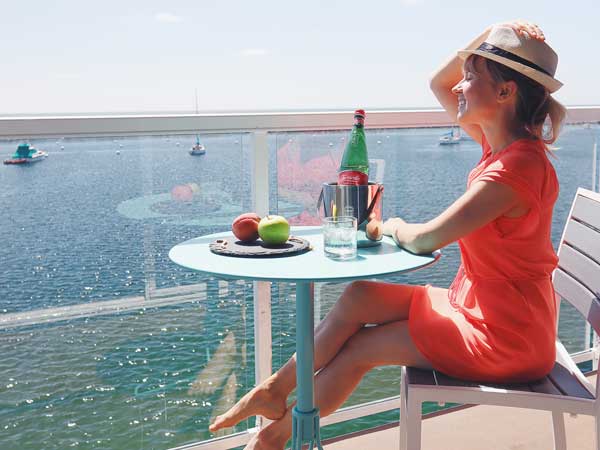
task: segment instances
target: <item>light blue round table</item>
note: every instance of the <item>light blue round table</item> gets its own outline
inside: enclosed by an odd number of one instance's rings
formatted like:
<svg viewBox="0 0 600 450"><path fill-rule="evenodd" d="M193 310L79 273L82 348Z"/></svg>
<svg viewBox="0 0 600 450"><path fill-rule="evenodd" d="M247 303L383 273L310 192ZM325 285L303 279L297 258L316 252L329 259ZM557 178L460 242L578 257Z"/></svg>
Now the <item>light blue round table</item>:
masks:
<svg viewBox="0 0 600 450"><path fill-rule="evenodd" d="M324 255L321 227L292 227L291 234L308 240L311 244L312 249L305 253L286 257L264 258L231 257L214 254L210 251L209 244L220 238L235 239L230 232L207 235L186 241L177 245L170 250L169 257L175 263L186 268L228 279L243 279L256 281L291 282L296 283L296 315L297 403L293 411L292 450L300 450L307 441L311 449L315 447L322 449L319 430L319 412L314 403L314 323L313 282L336 282L370 278L416 270L434 263L441 256L439 251L429 255L416 255L400 248L388 237L384 237L381 245L365 248L359 248L357 258L351 260L341 261L332 260Z"/></svg>

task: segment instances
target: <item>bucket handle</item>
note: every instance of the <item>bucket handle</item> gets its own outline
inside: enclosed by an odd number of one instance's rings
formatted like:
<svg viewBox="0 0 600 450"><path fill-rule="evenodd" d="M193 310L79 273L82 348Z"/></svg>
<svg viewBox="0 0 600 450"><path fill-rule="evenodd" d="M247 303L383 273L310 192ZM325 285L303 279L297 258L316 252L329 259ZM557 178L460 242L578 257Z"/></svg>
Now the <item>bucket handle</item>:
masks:
<svg viewBox="0 0 600 450"><path fill-rule="evenodd" d="M318 199L317 206L317 213L318 215L321 206L323 202L324 194L324 189L322 186L321 191Z"/></svg>
<svg viewBox="0 0 600 450"><path fill-rule="evenodd" d="M380 184L377 189L375 195L374 195L370 205L368 207L366 213L366 217L368 218L372 211L375 205L380 194L383 190L383 186L384 185ZM324 188L322 187L318 198L317 205L317 213L318 213L320 209L323 202L324 196Z"/></svg>
<svg viewBox="0 0 600 450"><path fill-rule="evenodd" d="M368 207L365 215L367 220L372 212L373 209L381 192L383 191L383 185L380 184L376 192L373 197L369 206Z"/></svg>

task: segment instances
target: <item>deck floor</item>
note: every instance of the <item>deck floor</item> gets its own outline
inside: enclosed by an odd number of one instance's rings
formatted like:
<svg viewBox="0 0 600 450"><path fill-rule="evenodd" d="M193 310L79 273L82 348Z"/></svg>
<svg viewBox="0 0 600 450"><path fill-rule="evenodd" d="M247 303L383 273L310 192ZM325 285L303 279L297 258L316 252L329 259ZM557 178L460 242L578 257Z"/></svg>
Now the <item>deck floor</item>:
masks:
<svg viewBox="0 0 600 450"><path fill-rule="evenodd" d="M553 450L552 420L550 412L491 406L476 406L450 413L428 418L422 423L422 450ZM325 446L325 450L390 450L399 448L399 429L395 427L342 440ZM594 417L581 415L575 417L565 414L565 420L567 439L567 448L577 450L595 450ZM588 379L595 384L595 376Z"/></svg>

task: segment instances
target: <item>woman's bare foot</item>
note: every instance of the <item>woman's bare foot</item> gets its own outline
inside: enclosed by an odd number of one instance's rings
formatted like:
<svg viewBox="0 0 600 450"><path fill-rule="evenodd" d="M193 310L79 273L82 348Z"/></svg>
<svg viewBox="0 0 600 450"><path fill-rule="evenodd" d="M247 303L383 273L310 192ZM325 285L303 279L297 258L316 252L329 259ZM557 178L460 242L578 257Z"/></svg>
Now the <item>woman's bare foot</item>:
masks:
<svg viewBox="0 0 600 450"><path fill-rule="evenodd" d="M244 450L284 450L285 444L289 440L291 432L291 421L292 411L291 407L286 410L286 412L282 418L269 424L254 436L244 448Z"/></svg>
<svg viewBox="0 0 600 450"><path fill-rule="evenodd" d="M214 432L225 427L231 427L248 417L258 415L263 416L271 420L277 420L284 416L287 408L286 398L272 391L270 380L267 380L254 388L244 396L228 411L224 414L216 417L215 421L209 426L209 431Z"/></svg>
<svg viewBox="0 0 600 450"><path fill-rule="evenodd" d="M271 441L259 432L259 433L252 437L248 444L244 448L244 450L283 450L286 442L280 443Z"/></svg>

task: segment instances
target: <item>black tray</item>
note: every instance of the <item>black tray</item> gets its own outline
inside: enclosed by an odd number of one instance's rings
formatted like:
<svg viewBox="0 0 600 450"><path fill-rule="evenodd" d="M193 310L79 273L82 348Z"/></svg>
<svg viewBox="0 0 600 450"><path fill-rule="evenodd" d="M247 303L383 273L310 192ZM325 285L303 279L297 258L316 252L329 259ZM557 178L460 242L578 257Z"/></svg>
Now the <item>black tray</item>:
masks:
<svg viewBox="0 0 600 450"><path fill-rule="evenodd" d="M282 257L291 256L305 252L311 249L309 241L298 237L292 236L283 244L275 245L268 245L259 239L250 243L246 243L239 241L233 236L229 238L221 238L209 244L209 248L213 253L226 256L239 257Z"/></svg>

